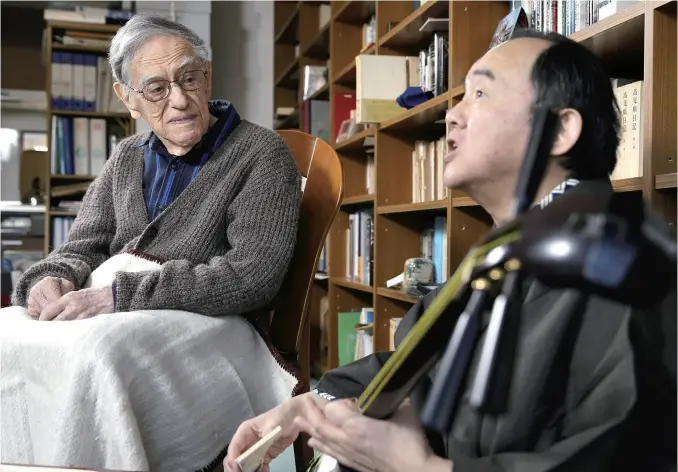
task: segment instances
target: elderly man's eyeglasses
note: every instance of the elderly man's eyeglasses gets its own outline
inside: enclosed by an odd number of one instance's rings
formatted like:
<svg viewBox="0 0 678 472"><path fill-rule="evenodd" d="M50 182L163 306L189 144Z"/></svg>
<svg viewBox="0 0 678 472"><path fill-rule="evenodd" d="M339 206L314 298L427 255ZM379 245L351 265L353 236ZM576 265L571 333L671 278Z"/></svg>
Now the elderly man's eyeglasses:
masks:
<svg viewBox="0 0 678 472"><path fill-rule="evenodd" d="M176 81L160 80L154 80L146 84L139 90L129 86L130 89L142 95L144 99L150 102L156 102L164 99L170 96L172 84L177 84L185 91L195 91L202 87L206 81L206 72L202 70L186 71Z"/></svg>

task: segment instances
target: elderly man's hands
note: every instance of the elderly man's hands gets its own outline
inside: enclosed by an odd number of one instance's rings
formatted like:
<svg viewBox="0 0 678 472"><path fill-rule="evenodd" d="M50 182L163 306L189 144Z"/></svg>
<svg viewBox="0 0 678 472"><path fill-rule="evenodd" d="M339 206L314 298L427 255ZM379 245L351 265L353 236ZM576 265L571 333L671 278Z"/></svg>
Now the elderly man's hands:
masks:
<svg viewBox="0 0 678 472"><path fill-rule="evenodd" d="M404 403L393 417L386 421L371 419L361 414L350 400L338 400L329 403L324 407L321 414L295 418L298 428L312 436L308 445L334 458L342 465L360 472L401 472L421 471L432 472L452 470L452 463L433 454L428 444L415 411L409 402Z"/></svg>
<svg viewBox="0 0 678 472"><path fill-rule="evenodd" d="M56 320L54 321L75 320L90 318L100 314L111 313L114 311L114 300L111 286L106 287L82 289L78 291L72 291L64 295L56 301L51 303L44 308L40 314L39 320L43 321Z"/></svg>
<svg viewBox="0 0 678 472"><path fill-rule="evenodd" d="M29 294L27 305L29 316L35 319L38 319L45 307L59 300L64 295L74 290L74 284L64 278L50 277L45 277L33 286Z"/></svg>

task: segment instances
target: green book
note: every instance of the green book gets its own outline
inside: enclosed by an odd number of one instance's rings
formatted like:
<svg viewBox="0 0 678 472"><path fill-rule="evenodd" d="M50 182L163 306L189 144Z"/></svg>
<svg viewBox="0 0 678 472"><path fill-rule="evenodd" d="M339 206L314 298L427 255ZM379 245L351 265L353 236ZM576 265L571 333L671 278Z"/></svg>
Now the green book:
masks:
<svg viewBox="0 0 678 472"><path fill-rule="evenodd" d="M355 359L355 349L357 338L356 325L360 324L360 311L354 312L338 312L338 361L340 366L353 362Z"/></svg>

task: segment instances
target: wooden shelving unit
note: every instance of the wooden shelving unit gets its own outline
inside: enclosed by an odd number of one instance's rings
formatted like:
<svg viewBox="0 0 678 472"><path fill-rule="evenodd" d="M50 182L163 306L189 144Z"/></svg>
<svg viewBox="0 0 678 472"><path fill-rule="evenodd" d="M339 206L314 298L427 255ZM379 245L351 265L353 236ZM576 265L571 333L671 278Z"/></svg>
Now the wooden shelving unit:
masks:
<svg viewBox="0 0 678 472"><path fill-rule="evenodd" d="M115 33L120 26L56 21L47 21L45 33L46 40L44 54L46 65L45 89L47 93L47 104L52 103L52 85L51 68L53 51L88 53L99 55L105 55L108 51L100 48L77 45L66 45L53 43L54 30L64 30L99 33ZM47 167L45 175L49 176L46 187L46 202L44 254L48 254L52 249L52 229L54 217L76 217L77 213L69 211L57 210L52 209L54 201L63 199L52 197L52 188L55 183L68 184L92 181L96 176L64 174L53 174L51 164L51 153L56 152L50 146L50 158L46 162ZM100 118L116 122L123 128L128 136L133 134L133 123L129 114L119 113L109 113L54 109L49 108L46 114L48 135L48 143L52 143L52 116L58 116Z"/></svg>
<svg viewBox="0 0 678 472"><path fill-rule="evenodd" d="M384 282L402 272L405 259L419 255L419 232L437 215L447 216L448 273L452 273L468 250L492 226L489 217L471 198L454 190L447 200L412 204L411 159L415 139L439 139L444 133L444 125L440 124L445 112L463 97L463 78L473 62L485 53L498 23L509 11L509 1L430 1L415 10L412 2L384 1L331 1L332 14L329 29L329 83L330 110L334 107L333 93L355 90L355 56L359 54L415 54L429 40L418 31L427 17L449 18L449 91L396 117L334 146L344 164L346 188L344 202L330 232L328 248L329 281L327 288L330 310L326 325L328 341L327 367L337 366L337 313L363 307L373 307L375 316L374 339L376 350L388 350L390 318L403 316L416 300L400 291L387 289ZM676 116L676 1L648 1L639 3L570 36L596 53L603 61L610 75L643 79L643 177L615 181L616 191L639 192L675 226L676 216L677 127ZM374 284L369 286L346 279L345 240L350 214L361 207L374 207ZM288 38L286 29L298 18L298 43L302 33L326 46L325 32L305 31L303 11L313 6L305 2L276 2L276 38ZM361 143L366 136L375 136L376 194L368 195L365 182L366 156ZM289 44L276 40L276 71L300 70L309 58L282 57ZM361 27L374 13L377 25L377 42L365 51L361 51ZM275 91L275 106L301 107L299 90L281 90L282 81ZM316 46L307 45L300 49L317 51Z"/></svg>
<svg viewBox="0 0 678 472"><path fill-rule="evenodd" d="M60 110L50 110L51 115L64 116L80 117L101 118L128 118L129 114L117 113L88 112L86 111ZM81 47L77 50L82 51L87 50ZM89 50L89 52L100 52L93 50Z"/></svg>
<svg viewBox="0 0 678 472"><path fill-rule="evenodd" d="M655 177L656 181L656 186L655 186L657 190L666 189L676 189L678 181L676 173L671 173L669 174L660 174Z"/></svg>

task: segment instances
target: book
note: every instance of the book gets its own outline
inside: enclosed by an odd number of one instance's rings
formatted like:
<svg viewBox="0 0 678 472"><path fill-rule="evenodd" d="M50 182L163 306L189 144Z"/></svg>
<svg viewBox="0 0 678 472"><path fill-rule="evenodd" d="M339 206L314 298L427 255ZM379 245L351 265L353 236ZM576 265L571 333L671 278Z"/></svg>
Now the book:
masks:
<svg viewBox="0 0 678 472"><path fill-rule="evenodd" d="M529 23L525 12L522 7L521 8L517 8L512 11L505 17L501 20L494 34L489 47L490 50L510 39L516 30L529 27Z"/></svg>

